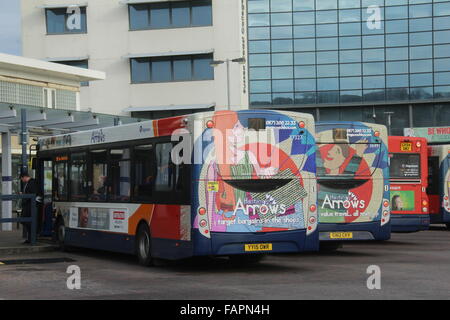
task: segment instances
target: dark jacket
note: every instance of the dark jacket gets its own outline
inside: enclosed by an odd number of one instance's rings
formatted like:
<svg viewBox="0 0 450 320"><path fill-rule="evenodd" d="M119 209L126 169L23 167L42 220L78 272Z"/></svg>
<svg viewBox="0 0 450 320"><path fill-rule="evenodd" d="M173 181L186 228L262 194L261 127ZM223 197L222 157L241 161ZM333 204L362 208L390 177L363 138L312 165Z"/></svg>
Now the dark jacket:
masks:
<svg viewBox="0 0 450 320"><path fill-rule="evenodd" d="M35 180L36 179L31 179L24 185L22 193L25 194L37 194L38 192L37 184ZM25 217L31 217L31 199L23 199L22 202L22 216Z"/></svg>

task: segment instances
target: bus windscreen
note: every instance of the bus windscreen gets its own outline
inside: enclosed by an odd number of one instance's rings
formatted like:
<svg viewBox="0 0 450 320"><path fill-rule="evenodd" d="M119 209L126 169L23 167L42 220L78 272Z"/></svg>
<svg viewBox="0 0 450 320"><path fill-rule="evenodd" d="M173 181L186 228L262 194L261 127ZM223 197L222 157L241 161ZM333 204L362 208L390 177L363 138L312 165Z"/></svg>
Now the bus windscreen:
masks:
<svg viewBox="0 0 450 320"><path fill-rule="evenodd" d="M405 179L411 178L416 179L420 179L420 154L402 154L394 153L390 155L390 176L392 180L392 178Z"/></svg>

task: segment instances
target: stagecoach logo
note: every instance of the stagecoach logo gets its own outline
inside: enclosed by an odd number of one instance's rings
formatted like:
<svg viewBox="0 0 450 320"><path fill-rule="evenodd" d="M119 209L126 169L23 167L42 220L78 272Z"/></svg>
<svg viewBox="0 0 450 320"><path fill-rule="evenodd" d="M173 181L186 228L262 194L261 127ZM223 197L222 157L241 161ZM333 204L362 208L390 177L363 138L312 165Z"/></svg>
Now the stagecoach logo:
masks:
<svg viewBox="0 0 450 320"><path fill-rule="evenodd" d="M330 209L345 209L347 210L352 208L353 209L364 209L367 202L363 200L359 200L357 196L353 193L349 191L348 197L343 199L343 198L334 197L327 194L324 200L322 206L322 210L326 206Z"/></svg>
<svg viewBox="0 0 450 320"><path fill-rule="evenodd" d="M141 125L139 128L139 132L142 133L146 133L151 131L151 129L149 128L145 128Z"/></svg>
<svg viewBox="0 0 450 320"><path fill-rule="evenodd" d="M98 130L94 130L92 133L91 138L91 143L95 144L96 143L102 143L106 141L106 137L102 130L102 129Z"/></svg>

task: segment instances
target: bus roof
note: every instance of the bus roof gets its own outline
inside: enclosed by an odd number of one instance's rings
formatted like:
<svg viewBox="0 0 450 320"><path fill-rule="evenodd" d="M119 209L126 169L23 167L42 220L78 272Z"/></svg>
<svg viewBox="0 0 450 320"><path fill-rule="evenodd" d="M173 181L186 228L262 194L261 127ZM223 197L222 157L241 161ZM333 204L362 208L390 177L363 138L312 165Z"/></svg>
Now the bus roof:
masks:
<svg viewBox="0 0 450 320"><path fill-rule="evenodd" d="M325 126L329 126L334 125L343 127L348 126L348 127L355 126L363 126L370 127L376 130L383 131L387 131L387 127L385 125L379 124L369 123L357 121L317 121L316 123L316 127Z"/></svg>
<svg viewBox="0 0 450 320"><path fill-rule="evenodd" d="M392 141L417 141L425 143L427 143L427 139L425 138L419 137L401 136L389 136L389 140Z"/></svg>
<svg viewBox="0 0 450 320"><path fill-rule="evenodd" d="M189 127L188 123L198 120L211 119L217 112L211 111L167 118L145 121L129 124L117 126L100 128L77 132L40 138L38 143L39 147L39 151L45 151L84 146L112 143L131 140L139 140L157 137L170 136L175 130ZM314 120L313 115L295 112L272 110L240 110L239 113L248 113L261 114L274 112L291 116L300 117L306 121L308 126L313 126ZM237 111L228 111L232 113Z"/></svg>

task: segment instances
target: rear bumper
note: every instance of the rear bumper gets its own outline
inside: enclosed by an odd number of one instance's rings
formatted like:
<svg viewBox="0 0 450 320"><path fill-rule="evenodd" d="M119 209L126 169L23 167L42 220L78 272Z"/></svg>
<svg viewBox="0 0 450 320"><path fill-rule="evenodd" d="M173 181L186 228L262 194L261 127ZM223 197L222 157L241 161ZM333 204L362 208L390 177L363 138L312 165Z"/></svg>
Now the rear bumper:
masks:
<svg viewBox="0 0 450 320"><path fill-rule="evenodd" d="M315 232L310 235L306 236L306 230L294 230L292 231L273 232L263 233L255 233L251 234L247 233L227 233L211 232L210 249L209 255L232 255L253 253L245 251L245 244L258 243L272 243L272 251L264 251L252 252L255 253L284 253L310 251L318 251L319 247L318 231ZM204 255L207 248L201 248L197 247L195 250L195 255ZM203 240L201 246L207 244Z"/></svg>
<svg viewBox="0 0 450 320"><path fill-rule="evenodd" d="M375 221L375 222L359 223L335 224L323 223L319 223L320 241L348 241L381 240L389 240L391 233L391 227L390 223L380 227L381 221ZM352 232L354 236L350 239L332 239L329 235L333 232Z"/></svg>
<svg viewBox="0 0 450 320"><path fill-rule="evenodd" d="M432 224L436 224L449 223L450 221L450 213L441 208L441 212L439 213L431 213L430 216L430 223Z"/></svg>
<svg viewBox="0 0 450 320"><path fill-rule="evenodd" d="M427 215L419 214L392 214L391 217L392 232L414 232L421 231L429 229L430 221L430 215L426 214Z"/></svg>

